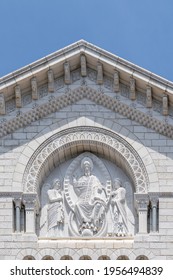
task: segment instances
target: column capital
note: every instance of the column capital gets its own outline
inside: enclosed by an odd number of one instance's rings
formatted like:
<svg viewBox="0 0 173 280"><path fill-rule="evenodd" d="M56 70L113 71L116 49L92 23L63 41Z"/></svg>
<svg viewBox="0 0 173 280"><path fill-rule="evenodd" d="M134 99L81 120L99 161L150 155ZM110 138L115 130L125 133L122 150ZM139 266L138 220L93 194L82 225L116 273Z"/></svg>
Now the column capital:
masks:
<svg viewBox="0 0 173 280"><path fill-rule="evenodd" d="M159 197L150 197L150 201L152 209L154 207L156 207L158 206Z"/></svg>
<svg viewBox="0 0 173 280"><path fill-rule="evenodd" d="M32 210L36 208L37 202L37 194L33 193L34 194L25 194L27 193L23 194L23 202L25 206L26 211L27 210Z"/></svg>
<svg viewBox="0 0 173 280"><path fill-rule="evenodd" d="M136 207L139 211L140 210L146 211L148 207L149 203L149 198L148 194L145 194L147 193L141 194L135 193L134 195Z"/></svg>
<svg viewBox="0 0 173 280"><path fill-rule="evenodd" d="M15 207L19 207L21 210L22 198L14 198L14 201Z"/></svg>

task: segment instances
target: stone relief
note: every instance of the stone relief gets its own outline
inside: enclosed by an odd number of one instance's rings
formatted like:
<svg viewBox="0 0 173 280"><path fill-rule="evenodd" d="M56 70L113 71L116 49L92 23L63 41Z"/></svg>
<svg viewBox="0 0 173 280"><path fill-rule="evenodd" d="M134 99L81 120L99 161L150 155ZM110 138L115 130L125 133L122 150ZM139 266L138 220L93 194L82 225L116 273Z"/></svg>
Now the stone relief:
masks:
<svg viewBox="0 0 173 280"><path fill-rule="evenodd" d="M102 145L107 145L115 149L119 153L120 153L124 160L126 160L129 164L134 173L135 181L136 191L140 193L146 193L148 186L148 178L146 174L145 168L143 164L139 159L131 147L129 147L125 141L117 136L117 138L112 137L100 132L100 130L96 131L87 131L87 127L85 132L84 127L82 132L80 127L78 131L74 132L69 130L67 135L61 135L54 140L49 142L43 149L39 151L39 154L35 156L34 161L29 164L24 175L24 183L26 192L33 192L37 191L38 185L36 180L38 171L42 166L44 164L45 160L51 153L56 151L62 147L66 144L71 143L75 141L79 141L87 139L87 141L94 141L102 143Z"/></svg>
<svg viewBox="0 0 173 280"><path fill-rule="evenodd" d="M122 188L122 183L119 178L116 178L114 182L112 187L111 200L111 204L113 227L113 235L118 236L125 236L129 235L132 231L134 226L134 217L129 208L127 205L126 196L126 190L123 186Z"/></svg>
<svg viewBox="0 0 173 280"><path fill-rule="evenodd" d="M53 180L52 189L49 189L47 193L48 195L49 204L48 205L48 236L56 236L58 235L58 231L62 231L64 222L64 218L63 201L63 197L61 191L61 187L60 180L58 179Z"/></svg>
<svg viewBox="0 0 173 280"><path fill-rule="evenodd" d="M106 236L117 237L130 236L134 234L134 228L135 224L134 219L134 215L132 212L133 203L132 192L129 188L129 184L123 185L120 178L112 179L115 172L112 167L107 168L103 160L99 158L96 155L86 152L72 159L70 164L61 170L59 171L63 179L63 185L57 176L49 183L45 184L42 189L41 202L40 236L53 238L60 237L102 237ZM126 193L128 197L127 200Z"/></svg>
<svg viewBox="0 0 173 280"><path fill-rule="evenodd" d="M106 203L107 194L98 178L91 173L93 169L93 164L92 160L88 157L83 159L81 163L81 168L84 173L77 181L74 176L73 183L74 190L78 196L78 199L76 203L74 211L74 215L76 219L79 233L83 236L91 236L98 232L101 227L103 223L103 219L105 218L105 214L107 206Z"/></svg>

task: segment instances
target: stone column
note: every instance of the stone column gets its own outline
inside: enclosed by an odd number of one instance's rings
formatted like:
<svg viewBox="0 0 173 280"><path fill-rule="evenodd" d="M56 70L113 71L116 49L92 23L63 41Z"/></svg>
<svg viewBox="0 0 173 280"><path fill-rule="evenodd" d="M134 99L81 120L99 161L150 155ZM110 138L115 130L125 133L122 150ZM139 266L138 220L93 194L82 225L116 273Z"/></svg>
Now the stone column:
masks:
<svg viewBox="0 0 173 280"><path fill-rule="evenodd" d="M26 233L30 233L35 234L35 230L36 208L36 197L25 196L24 200L25 210L25 231Z"/></svg>
<svg viewBox="0 0 173 280"><path fill-rule="evenodd" d="M139 234L147 234L147 225L148 209L149 199L147 194L135 194L135 199L138 212L139 224Z"/></svg>
<svg viewBox="0 0 173 280"><path fill-rule="evenodd" d="M20 228L21 222L21 214L20 216L21 212L21 198L16 199L14 201L16 214L16 218L15 222L16 232L20 232L21 230L21 226Z"/></svg>
<svg viewBox="0 0 173 280"><path fill-rule="evenodd" d="M151 197L150 202L151 200L152 215L152 231L155 232L157 231L157 221L158 219L157 214L158 198L159 197Z"/></svg>

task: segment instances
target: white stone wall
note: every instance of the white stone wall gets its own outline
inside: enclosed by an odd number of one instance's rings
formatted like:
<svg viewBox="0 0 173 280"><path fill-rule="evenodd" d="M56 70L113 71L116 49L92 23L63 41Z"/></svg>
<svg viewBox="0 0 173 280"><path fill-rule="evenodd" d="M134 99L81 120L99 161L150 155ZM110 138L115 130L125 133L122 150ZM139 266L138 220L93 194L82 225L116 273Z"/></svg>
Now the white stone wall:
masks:
<svg viewBox="0 0 173 280"><path fill-rule="evenodd" d="M60 111L49 115L41 120L36 121L27 127L19 129L13 133L8 135L1 140L0 171L0 190L1 194L0 203L0 255L1 259L9 259L22 258L26 255L34 255L35 258L39 259L47 254L51 255L55 258L59 259L62 255L71 255L74 259L78 259L81 255L90 255L94 258L98 258L101 255L109 255L112 259L116 259L120 255L128 255L129 258L134 259L139 255L146 255L150 258L159 259L173 259L173 249L172 245L173 237L173 198L163 197L159 198L159 233L149 234L147 236L137 235L133 241L102 240L96 241L68 241L64 240L53 242L41 241L37 242L36 236L31 235L26 236L13 233L13 211L12 198L3 198L1 193L12 193L17 191L22 192L23 188L20 183L22 179L24 168L30 157L38 146L51 135L59 130L75 126L92 126L103 127L120 135L136 149L145 164L154 168L149 177L152 187L151 192L172 192L173 188L173 140L172 140L138 124L117 113L98 105L91 101L84 99L76 104L66 107ZM147 151L150 156L147 156Z"/></svg>

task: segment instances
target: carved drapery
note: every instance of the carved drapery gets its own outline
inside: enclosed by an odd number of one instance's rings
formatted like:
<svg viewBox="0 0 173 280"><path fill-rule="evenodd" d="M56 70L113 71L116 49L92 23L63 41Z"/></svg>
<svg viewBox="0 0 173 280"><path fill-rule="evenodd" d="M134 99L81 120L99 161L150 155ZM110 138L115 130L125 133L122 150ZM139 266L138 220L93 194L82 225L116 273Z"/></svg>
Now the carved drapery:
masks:
<svg viewBox="0 0 173 280"><path fill-rule="evenodd" d="M133 201L133 186L127 181L128 179L118 167L104 159L97 156L89 152L85 152L61 164L48 176L41 189L40 204L41 204L40 221L40 236L52 238L61 237L79 237L83 236L92 237L102 237L133 236L135 222ZM66 167L63 169L64 163Z"/></svg>

